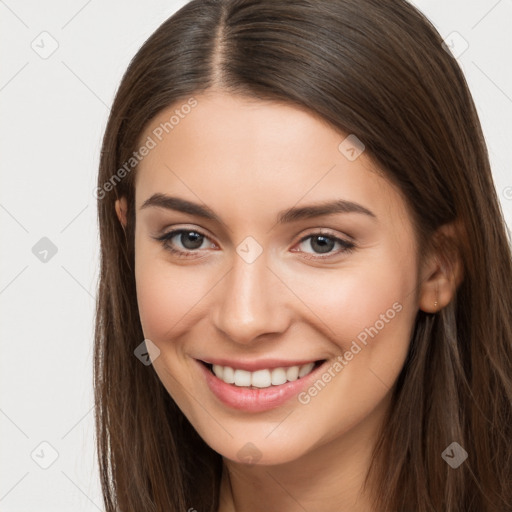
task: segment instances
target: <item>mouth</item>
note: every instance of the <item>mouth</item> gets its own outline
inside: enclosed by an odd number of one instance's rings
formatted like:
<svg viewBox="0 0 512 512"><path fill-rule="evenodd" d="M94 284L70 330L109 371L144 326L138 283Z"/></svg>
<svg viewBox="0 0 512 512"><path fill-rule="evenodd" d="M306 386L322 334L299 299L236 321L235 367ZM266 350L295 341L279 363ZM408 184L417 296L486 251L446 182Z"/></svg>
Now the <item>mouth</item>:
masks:
<svg viewBox="0 0 512 512"><path fill-rule="evenodd" d="M323 359L302 364L290 366L283 366L272 368L264 368L253 371L210 363L203 361L198 361L213 375L226 384L247 389L259 390L269 388L277 388L291 382L294 382L305 378L327 361Z"/></svg>
<svg viewBox="0 0 512 512"><path fill-rule="evenodd" d="M218 401L219 405L248 413L262 413L292 403L293 398L297 398L303 390L314 383L329 364L329 359L310 360L306 359L291 361L271 359L254 361L242 360L237 362L224 359L205 361L196 358L195 362L207 388ZM298 399L296 405L305 406Z"/></svg>
<svg viewBox="0 0 512 512"><path fill-rule="evenodd" d="M229 361L220 361L208 362L195 359L206 386L219 403L231 409L242 411L246 413L262 413L291 403L292 399L298 397L301 391L310 386L321 373L323 368L329 364L327 359L311 361L295 361L295 366L290 362L278 361L240 362L239 365L246 368L238 368L231 366L225 366ZM300 406L304 406L302 402L296 401ZM255 371L248 371L250 367Z"/></svg>

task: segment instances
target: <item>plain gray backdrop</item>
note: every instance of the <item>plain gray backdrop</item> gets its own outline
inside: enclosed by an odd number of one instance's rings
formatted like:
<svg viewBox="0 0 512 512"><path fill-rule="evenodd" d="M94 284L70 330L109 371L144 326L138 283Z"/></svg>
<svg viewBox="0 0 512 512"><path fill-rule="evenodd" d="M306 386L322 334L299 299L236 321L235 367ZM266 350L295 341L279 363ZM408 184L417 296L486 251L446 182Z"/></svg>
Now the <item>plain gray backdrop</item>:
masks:
<svg viewBox="0 0 512 512"><path fill-rule="evenodd" d="M103 510L95 457L92 383L92 353L94 312L99 253L94 192L102 136L116 88L129 62L146 38L186 1L52 0L47 2L0 0L0 151L1 173L0 202L1 249L0 274L1 381L0 412L1 457L0 462L0 511L88 511ZM512 0L420 0L413 2L428 16L457 55L474 97L486 137L497 190L509 228L512 224L512 29Z"/></svg>

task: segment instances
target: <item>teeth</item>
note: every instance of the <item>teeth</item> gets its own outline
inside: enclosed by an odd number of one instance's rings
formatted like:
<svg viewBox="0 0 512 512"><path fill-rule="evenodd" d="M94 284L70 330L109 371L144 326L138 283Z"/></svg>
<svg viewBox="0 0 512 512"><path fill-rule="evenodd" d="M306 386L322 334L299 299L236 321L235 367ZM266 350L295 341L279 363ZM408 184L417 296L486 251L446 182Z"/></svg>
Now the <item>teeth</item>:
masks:
<svg viewBox="0 0 512 512"><path fill-rule="evenodd" d="M217 377L223 379L224 369L225 368L219 365L213 365L213 371Z"/></svg>
<svg viewBox="0 0 512 512"><path fill-rule="evenodd" d="M286 371L282 368L277 368L272 370L271 375L271 384L274 385L279 385L283 384L288 381L287 380L286 375Z"/></svg>
<svg viewBox="0 0 512 512"><path fill-rule="evenodd" d="M234 384L235 386L244 387L266 388L273 386L282 385L288 381L290 382L306 376L314 369L314 363L312 362L299 366L295 366L284 368L264 369L251 372L244 370L225 367L218 365L213 365L213 373L220 379L229 384Z"/></svg>
<svg viewBox="0 0 512 512"><path fill-rule="evenodd" d="M234 371L232 368L228 367L224 367L223 372L223 376L219 377L227 383L232 384L235 382ZM223 368L219 366L218 366L218 368Z"/></svg>
<svg viewBox="0 0 512 512"><path fill-rule="evenodd" d="M301 366L299 372L298 377L301 378L310 373L314 366L314 363L308 363L308 364Z"/></svg>
<svg viewBox="0 0 512 512"><path fill-rule="evenodd" d="M250 386L251 384L251 372L239 369L236 369L234 373L234 384L237 386Z"/></svg>
<svg viewBox="0 0 512 512"><path fill-rule="evenodd" d="M271 371L265 369L252 372L247 372L251 374L251 385L255 387L261 388L265 388L271 386Z"/></svg>
<svg viewBox="0 0 512 512"><path fill-rule="evenodd" d="M294 381L298 379L299 372L299 368L298 366L295 366L287 368L286 373L286 379L289 381Z"/></svg>

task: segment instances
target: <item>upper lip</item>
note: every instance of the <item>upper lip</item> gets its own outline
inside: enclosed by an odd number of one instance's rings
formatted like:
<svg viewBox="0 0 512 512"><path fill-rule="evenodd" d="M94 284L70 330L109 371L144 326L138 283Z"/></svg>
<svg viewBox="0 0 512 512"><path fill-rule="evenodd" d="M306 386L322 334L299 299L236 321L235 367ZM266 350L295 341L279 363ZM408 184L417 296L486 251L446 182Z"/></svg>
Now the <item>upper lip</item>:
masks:
<svg viewBox="0 0 512 512"><path fill-rule="evenodd" d="M269 359L251 360L235 360L224 358L209 358L205 359L198 359L204 363L234 368L235 369L240 369L252 372L263 369L271 369L285 367L299 366L310 363L314 363L322 359L315 358L296 360Z"/></svg>

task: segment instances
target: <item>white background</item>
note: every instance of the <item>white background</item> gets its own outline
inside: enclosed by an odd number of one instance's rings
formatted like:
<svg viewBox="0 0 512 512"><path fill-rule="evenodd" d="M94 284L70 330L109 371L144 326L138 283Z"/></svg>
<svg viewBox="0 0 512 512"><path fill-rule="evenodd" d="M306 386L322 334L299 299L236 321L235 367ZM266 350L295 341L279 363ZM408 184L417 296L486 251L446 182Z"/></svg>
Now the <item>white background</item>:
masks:
<svg viewBox="0 0 512 512"><path fill-rule="evenodd" d="M117 85L129 62L145 39L186 1L52 0L47 2L0 0L0 154L1 176L0 199L1 252L0 273L1 384L0 411L0 511L103 511L95 458L92 386L92 339L99 252L94 191L102 135ZM488 145L496 186L508 224L512 226L512 33L512 0L419 0L414 2L431 20L444 38L456 30L470 45L459 59L474 97ZM42 237L50 238L58 252L44 264L32 253L32 248ZM49 51L56 40L59 48L45 60L37 52ZM39 466L52 462L53 449L59 456L46 470Z"/></svg>

